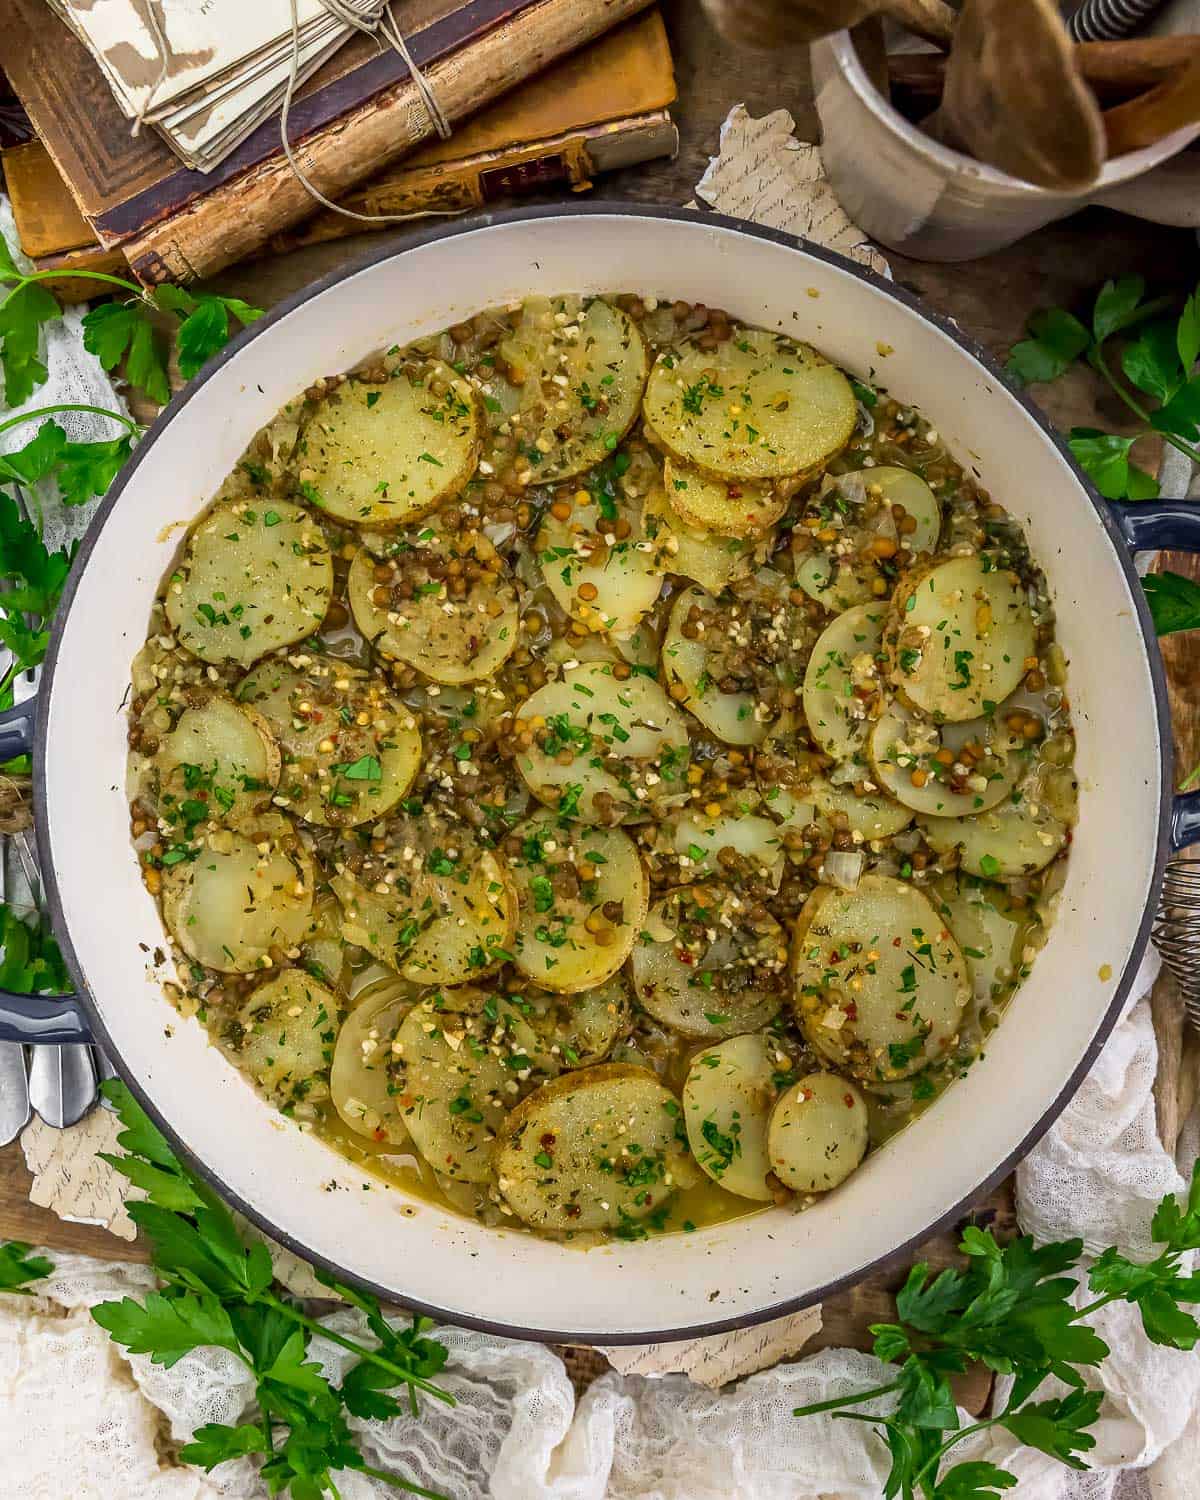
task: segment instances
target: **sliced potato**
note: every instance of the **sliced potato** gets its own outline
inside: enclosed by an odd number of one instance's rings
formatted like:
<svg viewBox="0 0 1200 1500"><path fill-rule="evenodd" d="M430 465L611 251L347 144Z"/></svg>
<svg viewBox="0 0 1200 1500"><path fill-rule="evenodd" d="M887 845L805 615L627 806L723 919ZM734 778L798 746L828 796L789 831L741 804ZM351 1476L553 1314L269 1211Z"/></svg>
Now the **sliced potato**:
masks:
<svg viewBox="0 0 1200 1500"><path fill-rule="evenodd" d="M679 1103L649 1071L629 1065L605 1064L564 1075L531 1094L504 1119L496 1156L496 1174L503 1197L521 1220L539 1229L557 1231L609 1229L645 1218L688 1180L688 1165L679 1135Z"/></svg>
<svg viewBox="0 0 1200 1500"><path fill-rule="evenodd" d="M949 559L908 575L894 595L885 636L893 683L916 708L951 721L972 719L986 711L985 703L999 703L1017 688L1031 660L1036 662L1035 629L1025 587L1014 573L994 566L986 555Z"/></svg>
<svg viewBox="0 0 1200 1500"><path fill-rule="evenodd" d="M642 927L648 905L648 883L641 857L631 839L619 830L562 823L547 811L541 811L515 829L504 844L518 896L519 913L515 944L516 968L543 988L572 994L606 982L621 968Z"/></svg>
<svg viewBox="0 0 1200 1500"><path fill-rule="evenodd" d="M683 717L656 682L641 675L619 679L609 662L585 662L532 694L517 713L526 722L543 719L546 728L534 732L534 743L517 755L517 766L531 790L542 802L576 820L607 825L645 821L687 795L689 740Z"/></svg>
<svg viewBox="0 0 1200 1500"><path fill-rule="evenodd" d="M674 696L711 732L730 745L759 745L782 711L780 694L798 690L817 634L805 607L795 605L788 582L772 569L762 568L738 590L737 597L726 602L693 585L680 591L671 611L662 653L663 675Z"/></svg>
<svg viewBox="0 0 1200 1500"><path fill-rule="evenodd" d="M271 948L292 949L303 940L313 900L314 875L311 857L288 819L278 814L264 813L250 816L230 828L217 831L163 871L162 902L164 919L183 950L199 963L222 972L241 973L272 967Z"/></svg>
<svg viewBox="0 0 1200 1500"><path fill-rule="evenodd" d="M1021 912L1010 907L1005 889L995 885L977 885L960 879L955 890L940 901L940 909L963 951L971 975L976 1003L986 1008L1011 990L1020 972L1020 943L1028 925L1028 908Z"/></svg>
<svg viewBox="0 0 1200 1500"><path fill-rule="evenodd" d="M830 1072L817 1072L800 1079L779 1098L771 1115L766 1146L770 1169L786 1187L801 1193L824 1192L837 1186L856 1169L866 1152L868 1141L868 1112L862 1094L852 1081Z"/></svg>
<svg viewBox="0 0 1200 1500"><path fill-rule="evenodd" d="M916 556L935 549L942 526L941 506L923 478L901 467L879 466L825 476L819 493L809 501L792 537L797 584L825 607L840 611L865 603L879 603L893 588L897 568L910 566Z"/></svg>
<svg viewBox="0 0 1200 1500"><path fill-rule="evenodd" d="M623 311L599 297L581 306L579 299L558 297L551 303L529 301L513 337L502 342L501 351L508 360L510 380L518 376L522 399L523 430L531 431L540 457L535 468L538 482L555 482L580 473L603 460L615 448L637 418L647 374L648 356L639 328Z"/></svg>
<svg viewBox="0 0 1200 1500"><path fill-rule="evenodd" d="M400 1116L418 1150L435 1170L456 1181L483 1183L491 1180L494 1139L507 1111L506 1085L516 1072L505 1064L514 1054L492 1040L496 1026L485 1010L489 997L486 991L468 988L438 991L413 1007L402 1020L391 1045L395 1077L392 1085Z"/></svg>
<svg viewBox="0 0 1200 1500"><path fill-rule="evenodd" d="M878 573L878 568L868 568L850 559L841 558L823 551L808 550L797 557L795 575L797 586L829 611L840 613L874 600L875 596L872 573Z"/></svg>
<svg viewBox="0 0 1200 1500"><path fill-rule="evenodd" d="M315 1102L328 1096L328 1077L340 1015L338 1002L331 992L302 970L292 968L256 987L246 1000L235 1023L239 1065L278 1106L294 1106L302 1101Z"/></svg>
<svg viewBox="0 0 1200 1500"><path fill-rule="evenodd" d="M342 915L340 906L335 897L326 890L315 899L300 945L304 967L328 987L336 990L341 987L346 965L345 946L342 936Z"/></svg>
<svg viewBox="0 0 1200 1500"><path fill-rule="evenodd" d="M720 535L703 529L685 520L671 503L662 485L655 485L645 498L643 521L648 539L654 543L656 561L660 570L692 579L714 595L747 569L755 544L755 540Z"/></svg>
<svg viewBox="0 0 1200 1500"><path fill-rule="evenodd" d="M864 841L884 840L906 828L913 818L913 811L877 791L859 793L853 784L837 784L814 772L806 783L778 784L763 791L766 805L785 827L801 830L813 823L824 830L845 828L852 834L859 834Z"/></svg>
<svg viewBox="0 0 1200 1500"><path fill-rule="evenodd" d="M865 744L871 721L871 710L881 692L880 656L886 604L860 605L841 614L828 626L815 643L805 674L802 703L810 735L822 750L839 761L857 755Z"/></svg>
<svg viewBox="0 0 1200 1500"><path fill-rule="evenodd" d="M761 1033L734 1036L697 1054L692 1060L682 1094L683 1114L691 1151L701 1170L731 1193L758 1201L770 1201L774 1193L768 1183L767 1129L778 1091L774 1079L781 1069L777 1046Z"/></svg>
<svg viewBox="0 0 1200 1500"><path fill-rule="evenodd" d="M796 921L793 948L796 1013L807 1038L820 1053L867 1085L909 1076L944 1055L953 1044L970 991L964 957L944 921L925 896L910 885L883 876L866 875L852 892L818 886Z"/></svg>
<svg viewBox="0 0 1200 1500"><path fill-rule="evenodd" d="M404 365L382 384L353 378L339 383L316 403L304 422L293 462L303 495L335 518L359 526L391 528L429 513L443 501L459 493L471 477L477 464L483 428L477 397L470 383L439 360Z"/></svg>
<svg viewBox="0 0 1200 1500"><path fill-rule="evenodd" d="M490 972L507 958L516 929L517 906L514 886L508 870L487 850L453 861L439 850L422 861L414 860L397 880L368 888L347 869L339 872L330 883L344 911L343 938L361 947L414 983L444 985L464 984Z"/></svg>
<svg viewBox="0 0 1200 1500"><path fill-rule="evenodd" d="M401 979L379 983L356 1004L344 1021L337 1038L330 1076L331 1099L340 1117L351 1130L372 1140L400 1147L410 1139L398 1106L398 1095L405 1090L404 1070L393 1047L402 1021L418 1000L421 992Z"/></svg>
<svg viewBox="0 0 1200 1500"><path fill-rule="evenodd" d="M662 587L664 560L646 537L643 497L628 498L621 489L604 498L613 525L623 518L630 531L622 540L603 526L600 505L593 491L574 491L570 516L563 520L546 511L535 546L545 582L559 605L571 618L616 637L629 636L657 600Z"/></svg>
<svg viewBox="0 0 1200 1500"><path fill-rule="evenodd" d="M699 806L671 815L667 827L673 851L687 861L688 878L709 878L722 875L729 865L737 865L740 873L750 873L777 891L783 874L784 852L778 825L761 811L752 810L753 797L746 799L747 805L709 815ZM730 860L730 851L740 859Z"/></svg>
<svg viewBox="0 0 1200 1500"><path fill-rule="evenodd" d="M753 538L761 535L774 525L786 508L792 489L788 484L754 484L736 479L722 479L667 458L664 464L663 475L664 490L669 504L685 523L697 528L703 533L734 538Z"/></svg>
<svg viewBox="0 0 1200 1500"><path fill-rule="evenodd" d="M458 684L489 678L503 665L518 644L520 621L516 591L504 565L478 531L470 545L448 545L438 537L416 542L381 562L364 547L354 557L347 580L347 598L360 633L386 657L406 662L437 683ZM464 593L448 593L452 582L443 571L448 562L464 563L474 572ZM481 569L472 559L482 540L489 552L488 567Z"/></svg>
<svg viewBox="0 0 1200 1500"><path fill-rule="evenodd" d="M990 880L1014 878L1037 872L1049 865L1066 844L1070 829L1043 803L1027 793L1019 802L1007 801L987 811L970 817L954 818L920 816L917 821L929 845L942 855L957 850L962 868L972 874Z"/></svg>
<svg viewBox="0 0 1200 1500"><path fill-rule="evenodd" d="M530 989L511 1000L529 1008L524 1014L537 1039L539 1068L550 1072L592 1065L603 1061L620 1041L629 1034L632 1024L632 1006L627 982L618 974L608 981L581 993L566 995Z"/></svg>
<svg viewBox="0 0 1200 1500"><path fill-rule="evenodd" d="M220 692L201 690L190 695L190 702L161 741L151 764L158 777L157 798L160 814L172 822L192 823L241 816L268 802L280 775L280 750L264 717Z"/></svg>
<svg viewBox="0 0 1200 1500"><path fill-rule="evenodd" d="M1024 769L1024 758L1009 748L1009 742L998 732L995 717L973 721L968 725L943 725L909 713L895 702L875 723L869 746L873 778L894 798L917 813L959 818L990 808L1008 797ZM960 758L964 743L972 747L967 761ZM955 757L946 765L945 752L952 751ZM971 733L964 738L958 731L970 727Z"/></svg>
<svg viewBox="0 0 1200 1500"><path fill-rule="evenodd" d="M761 330L739 330L736 336L713 351L692 347L660 356L650 374L643 406L644 424L652 439L676 459L721 478L757 480L812 473L847 445L857 422L857 406L847 378L812 347Z"/></svg>
<svg viewBox="0 0 1200 1500"><path fill-rule="evenodd" d="M419 730L411 712L389 694L382 680L337 658L304 652L260 663L237 687L239 701L252 707L269 724L284 755L278 790L288 809L312 824L349 828L384 816L409 790L419 769L422 748Z"/></svg>
<svg viewBox="0 0 1200 1500"><path fill-rule="evenodd" d="M754 915L752 902L712 881L705 886L689 886L673 892L653 907L631 955L631 975L639 1004L656 1019L683 1035L707 1040L752 1031L770 1021L782 1007L786 984L786 940L782 930L770 915Z"/></svg>
<svg viewBox="0 0 1200 1500"><path fill-rule="evenodd" d="M246 667L267 653L301 640L319 627L331 602L333 574L328 546L318 524L304 508L280 501L261 504L236 501L212 506L191 530L183 559L168 578L164 599L166 615L181 644L205 662Z"/></svg>

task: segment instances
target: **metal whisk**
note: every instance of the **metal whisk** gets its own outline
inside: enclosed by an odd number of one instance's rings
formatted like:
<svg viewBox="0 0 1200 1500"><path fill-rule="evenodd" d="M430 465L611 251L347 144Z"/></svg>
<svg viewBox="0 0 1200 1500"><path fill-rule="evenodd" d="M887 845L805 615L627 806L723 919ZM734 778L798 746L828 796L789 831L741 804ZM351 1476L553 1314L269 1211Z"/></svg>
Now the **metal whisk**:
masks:
<svg viewBox="0 0 1200 1500"><path fill-rule="evenodd" d="M1152 935L1165 966L1177 982L1190 1020L1200 1030L1200 861L1176 856L1168 862L1159 907Z"/></svg>

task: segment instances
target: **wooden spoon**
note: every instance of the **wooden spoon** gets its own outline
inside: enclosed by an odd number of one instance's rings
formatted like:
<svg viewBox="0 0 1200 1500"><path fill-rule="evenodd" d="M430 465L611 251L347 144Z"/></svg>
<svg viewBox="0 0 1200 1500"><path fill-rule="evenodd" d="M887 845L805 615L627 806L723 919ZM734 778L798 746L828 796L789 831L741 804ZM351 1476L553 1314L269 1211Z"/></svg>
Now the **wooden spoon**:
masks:
<svg viewBox="0 0 1200 1500"><path fill-rule="evenodd" d="M1061 191L1079 191L1096 182L1105 158L1105 136L1099 106L1082 78L1071 41L1053 0L965 0L955 29L940 110L922 127L946 143L967 149L975 158L1028 182Z"/></svg>
<svg viewBox="0 0 1200 1500"><path fill-rule="evenodd" d="M1109 158L1151 145L1178 129L1200 122L1200 37L1161 37L1146 41L1167 44L1174 57L1167 63L1167 46L1158 55L1145 51L1140 56L1146 67L1140 82L1145 86L1157 63L1161 69L1158 80L1137 96L1105 110L1102 118ZM1088 43L1079 45L1077 52L1087 54L1103 47L1104 43ZM1081 59L1085 76L1092 80L1088 65L1098 69L1100 60ZM1121 83L1130 81L1128 73ZM1096 77L1095 87L1103 81Z"/></svg>
<svg viewBox="0 0 1200 1500"><path fill-rule="evenodd" d="M1109 158L1154 144L1165 135L1184 126L1200 122L1200 35L1176 35L1076 44L1073 53L1079 71L1105 107L1102 117ZM891 54L887 59L889 83L915 100L928 99L933 104L942 93L948 60L940 53Z"/></svg>
<svg viewBox="0 0 1200 1500"><path fill-rule="evenodd" d="M808 43L844 28L851 27L876 14L885 14L919 35L942 46L948 45L955 25L955 12L942 0L703 0L704 8L721 36L734 44L766 51L784 45Z"/></svg>

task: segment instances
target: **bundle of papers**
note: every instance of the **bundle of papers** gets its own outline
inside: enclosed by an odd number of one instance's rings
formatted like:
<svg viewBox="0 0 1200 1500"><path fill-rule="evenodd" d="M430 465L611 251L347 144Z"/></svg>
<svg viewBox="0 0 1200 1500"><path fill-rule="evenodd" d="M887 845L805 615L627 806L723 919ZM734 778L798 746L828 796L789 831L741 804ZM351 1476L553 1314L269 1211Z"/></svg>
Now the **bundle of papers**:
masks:
<svg viewBox="0 0 1200 1500"><path fill-rule="evenodd" d="M108 81L122 111L131 119L151 123L186 165L205 172L215 166L281 104L291 73L294 47L300 81L312 73L348 39L354 28L327 11L320 0L294 0L298 26L298 49L292 26L292 0L47 0L88 49ZM345 9L372 20L381 10L385 0L341 0Z"/></svg>

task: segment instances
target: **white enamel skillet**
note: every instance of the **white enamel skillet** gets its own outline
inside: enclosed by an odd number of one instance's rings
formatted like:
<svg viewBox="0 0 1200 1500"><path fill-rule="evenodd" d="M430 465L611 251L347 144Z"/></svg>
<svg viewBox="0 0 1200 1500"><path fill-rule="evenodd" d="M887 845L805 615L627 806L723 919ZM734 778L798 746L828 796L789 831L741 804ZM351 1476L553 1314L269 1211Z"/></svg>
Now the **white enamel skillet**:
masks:
<svg viewBox="0 0 1200 1500"><path fill-rule="evenodd" d="M26 706L0 720L0 759L35 744L38 839L55 925L79 994L63 1001L0 997L0 1036L62 1041L94 1036L163 1128L229 1201L302 1256L440 1319L535 1339L631 1342L713 1332L781 1314L828 1295L951 1220L1013 1167L1065 1105L1116 1020L1147 942L1164 862L1171 848L1200 836L1200 796L1174 798L1164 676L1130 549L1200 544L1200 516L1183 505L1108 506L1094 494L1047 423L958 329L858 265L779 233L694 212L596 204L494 214L426 232L400 252L379 252L294 296L233 342L162 414L101 506L76 565L54 629L35 722ZM1079 822L1057 920L1046 947L972 1072L825 1200L801 1215L776 1209L693 1233L579 1251L519 1233L485 1228L373 1181L263 1103L194 1023L179 1019L164 999L148 958L165 938L129 841L125 780L128 672L182 522L199 512L260 426L314 378L349 367L377 348L437 331L492 304L563 291L633 291L721 307L740 319L806 339L852 372L877 379L931 416L956 457L1020 520L1048 577L1069 667L1081 789Z"/></svg>

